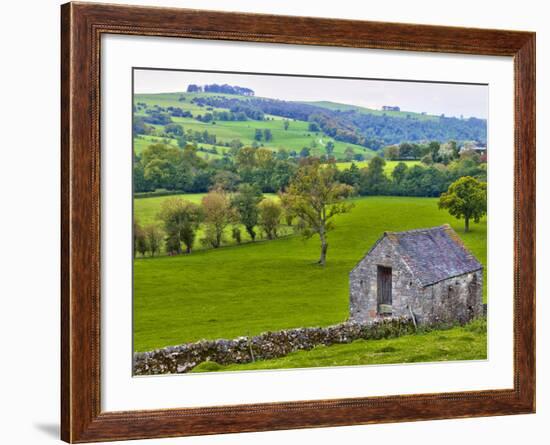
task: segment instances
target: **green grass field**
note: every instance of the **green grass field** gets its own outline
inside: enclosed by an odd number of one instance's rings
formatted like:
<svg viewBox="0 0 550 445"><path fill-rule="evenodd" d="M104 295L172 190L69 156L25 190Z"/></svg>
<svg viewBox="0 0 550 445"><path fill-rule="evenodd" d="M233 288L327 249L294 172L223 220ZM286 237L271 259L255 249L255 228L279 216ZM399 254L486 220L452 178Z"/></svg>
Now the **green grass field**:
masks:
<svg viewBox="0 0 550 445"><path fill-rule="evenodd" d="M462 233L463 224L437 208L437 198L367 197L354 200L356 206L351 213L339 216L336 220L336 230L330 233L327 267L322 268L315 264L319 254L319 241L315 238L305 241L301 237L293 236L276 240L195 252L187 256L135 259L134 264L134 350L141 351L203 339L232 338L243 335L255 335L265 331L304 326L325 326L346 320L348 313L348 273L385 230L398 231L450 223L461 236L466 245L486 267L486 221L472 225L472 231L466 235ZM151 218L154 213L155 202L159 203L161 198L136 199L136 216L141 219ZM200 199L196 194L190 199Z"/></svg>
<svg viewBox="0 0 550 445"><path fill-rule="evenodd" d="M457 327L447 330L430 332L404 336L398 338L377 340L358 340L348 344L334 345L329 347L321 345L309 351L298 351L281 358L269 360L264 360L246 364L236 364L223 366L213 362L203 362L191 371L193 372L234 371L303 368L379 364L392 364L458 360L474 360L487 359L487 340L486 327L483 321L479 320L462 327Z"/></svg>

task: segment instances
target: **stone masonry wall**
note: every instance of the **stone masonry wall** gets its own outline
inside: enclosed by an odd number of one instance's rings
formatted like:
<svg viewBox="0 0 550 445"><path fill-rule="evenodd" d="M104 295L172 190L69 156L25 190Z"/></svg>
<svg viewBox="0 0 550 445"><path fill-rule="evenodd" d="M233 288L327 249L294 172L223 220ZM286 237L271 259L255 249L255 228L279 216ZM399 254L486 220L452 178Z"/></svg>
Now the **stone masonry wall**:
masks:
<svg viewBox="0 0 550 445"><path fill-rule="evenodd" d="M420 322L432 324L445 323L458 324L463 324L473 319L483 315L483 303L482 299L483 291L483 271L480 270L456 277L450 278L425 288L422 295L413 303L414 311L415 315Z"/></svg>
<svg viewBox="0 0 550 445"><path fill-rule="evenodd" d="M350 319L360 322L364 322L375 319L378 314L377 291L377 269L379 265L392 268L392 311L394 316L410 316L410 311L408 307L411 301L418 300L422 293L422 289L418 285L407 266L395 250L394 246L387 238L383 238L373 249L350 273Z"/></svg>
<svg viewBox="0 0 550 445"><path fill-rule="evenodd" d="M185 373L190 371L199 364L206 361L212 361L219 364L248 363L257 360L269 359L281 357L298 350L309 350L319 345L328 345L347 343L360 339L375 339L388 338L413 333L415 329L412 319L408 317L393 317L373 321L366 323L359 323L351 321L323 328L318 327L289 329L275 332L268 332L252 337L241 337L231 340L207 340L145 352L134 353L134 375L149 375L175 373Z"/></svg>

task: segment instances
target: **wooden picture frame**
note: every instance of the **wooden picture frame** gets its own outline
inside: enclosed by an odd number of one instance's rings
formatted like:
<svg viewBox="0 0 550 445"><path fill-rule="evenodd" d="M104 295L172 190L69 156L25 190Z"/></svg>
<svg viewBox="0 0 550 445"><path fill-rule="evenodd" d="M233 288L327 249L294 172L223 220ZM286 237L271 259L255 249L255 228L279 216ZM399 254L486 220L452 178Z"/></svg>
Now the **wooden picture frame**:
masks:
<svg viewBox="0 0 550 445"><path fill-rule="evenodd" d="M529 413L535 412L535 33L313 18L82 3L68 3L61 7L61 147L61 198L62 202L61 287L61 438L70 443L316 427ZM514 345L514 389L273 403L125 412L102 412L100 401L100 304L100 112L100 37L105 34L116 34L310 45L505 56L513 56L515 75Z"/></svg>

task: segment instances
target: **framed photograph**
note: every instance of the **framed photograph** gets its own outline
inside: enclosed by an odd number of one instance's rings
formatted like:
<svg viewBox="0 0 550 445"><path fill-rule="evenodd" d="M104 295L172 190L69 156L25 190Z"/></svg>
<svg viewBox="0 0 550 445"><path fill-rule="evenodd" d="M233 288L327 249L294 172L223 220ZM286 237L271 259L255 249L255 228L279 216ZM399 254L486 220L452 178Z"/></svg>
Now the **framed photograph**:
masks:
<svg viewBox="0 0 550 445"><path fill-rule="evenodd" d="M67 2L62 8L62 385L62 439L71 443L528 413L535 412L535 33L523 32Z"/></svg>

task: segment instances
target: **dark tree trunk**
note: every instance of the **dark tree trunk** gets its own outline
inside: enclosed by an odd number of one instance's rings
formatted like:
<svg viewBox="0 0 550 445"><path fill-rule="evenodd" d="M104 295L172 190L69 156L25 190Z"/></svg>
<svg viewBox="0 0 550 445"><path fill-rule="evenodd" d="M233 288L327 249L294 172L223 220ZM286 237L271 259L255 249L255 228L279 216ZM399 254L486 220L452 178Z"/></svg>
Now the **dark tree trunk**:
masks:
<svg viewBox="0 0 550 445"><path fill-rule="evenodd" d="M469 232L469 217L465 217L465 226L464 231L465 233Z"/></svg>
<svg viewBox="0 0 550 445"><path fill-rule="evenodd" d="M326 262L326 256L328 248L328 244L324 233L322 232L320 233L321 243L321 254L320 258L318 262L321 266L325 266Z"/></svg>

